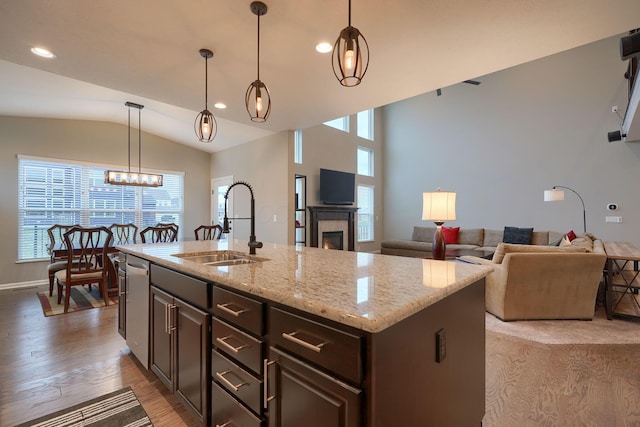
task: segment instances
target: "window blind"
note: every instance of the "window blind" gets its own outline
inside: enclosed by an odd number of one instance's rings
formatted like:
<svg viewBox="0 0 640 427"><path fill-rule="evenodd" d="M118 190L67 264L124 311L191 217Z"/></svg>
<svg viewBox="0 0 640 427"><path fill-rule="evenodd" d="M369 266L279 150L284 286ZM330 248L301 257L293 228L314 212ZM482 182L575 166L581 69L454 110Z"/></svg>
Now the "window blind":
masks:
<svg viewBox="0 0 640 427"><path fill-rule="evenodd" d="M40 259L49 257L46 247L49 242L47 229L55 224L78 224L82 226L109 226L115 223L134 223L141 229L159 222L170 222L182 225L184 210L184 174L162 172L165 181L162 187L143 187L119 186L104 184L104 171L114 167L110 165L79 164L61 160L54 161L19 157L18 236L18 260Z"/></svg>

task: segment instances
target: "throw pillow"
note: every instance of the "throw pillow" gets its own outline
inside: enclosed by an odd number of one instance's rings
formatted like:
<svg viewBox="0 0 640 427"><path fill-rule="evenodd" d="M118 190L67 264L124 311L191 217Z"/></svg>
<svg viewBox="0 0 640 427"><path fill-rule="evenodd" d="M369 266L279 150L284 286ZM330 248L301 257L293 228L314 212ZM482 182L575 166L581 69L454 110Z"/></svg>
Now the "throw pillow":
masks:
<svg viewBox="0 0 640 427"><path fill-rule="evenodd" d="M446 227L442 226L442 231L445 241L446 244L458 244L458 239L460 228L461 227Z"/></svg>
<svg viewBox="0 0 640 427"><path fill-rule="evenodd" d="M533 228L522 228L506 226L505 225L503 235L503 243L526 244L531 244L531 239L533 231Z"/></svg>
<svg viewBox="0 0 640 427"><path fill-rule="evenodd" d="M574 231L572 230L570 230L566 235L570 242L571 241L572 241L577 237Z"/></svg>

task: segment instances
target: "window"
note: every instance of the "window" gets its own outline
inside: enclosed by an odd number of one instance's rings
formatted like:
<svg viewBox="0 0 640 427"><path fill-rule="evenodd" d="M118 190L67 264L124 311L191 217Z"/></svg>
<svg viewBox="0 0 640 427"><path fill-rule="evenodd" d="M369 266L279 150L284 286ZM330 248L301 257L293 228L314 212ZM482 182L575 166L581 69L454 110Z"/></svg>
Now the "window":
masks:
<svg viewBox="0 0 640 427"><path fill-rule="evenodd" d="M296 130L294 133L294 162L298 164L302 164L302 130Z"/></svg>
<svg viewBox="0 0 640 427"><path fill-rule="evenodd" d="M104 184L104 171L113 167L107 166L68 163L64 161L30 158L20 156L19 161L19 182L18 213L19 217L18 246L18 260L25 260L48 258L46 246L49 242L47 229L55 224L79 224L83 226L109 226L114 223L134 223L141 229L159 222L171 222L181 225L183 214L184 175L180 173L164 173L164 186L155 188L123 186Z"/></svg>
<svg viewBox="0 0 640 427"><path fill-rule="evenodd" d="M325 122L323 124L345 132L349 132L349 116L345 116L340 118Z"/></svg>
<svg viewBox="0 0 640 427"><path fill-rule="evenodd" d="M357 115L357 136L373 141L374 139L374 109L370 109L365 111L359 112Z"/></svg>
<svg viewBox="0 0 640 427"><path fill-rule="evenodd" d="M374 176L374 151L371 149L363 147L358 147L357 154L357 174L365 176Z"/></svg>
<svg viewBox="0 0 640 427"><path fill-rule="evenodd" d="M358 185L357 189L358 225L358 242L369 241L374 241L374 187L370 186L364 186Z"/></svg>

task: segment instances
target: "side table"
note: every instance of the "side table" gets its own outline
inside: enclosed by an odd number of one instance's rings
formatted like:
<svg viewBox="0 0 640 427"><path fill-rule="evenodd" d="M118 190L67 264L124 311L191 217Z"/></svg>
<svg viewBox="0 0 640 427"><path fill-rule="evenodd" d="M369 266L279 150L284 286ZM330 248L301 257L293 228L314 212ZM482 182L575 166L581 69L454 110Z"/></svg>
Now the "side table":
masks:
<svg viewBox="0 0 640 427"><path fill-rule="evenodd" d="M605 276L605 302L607 317L610 320L616 315L640 317L640 280L639 275L640 249L628 242L604 242L605 251L607 256Z"/></svg>

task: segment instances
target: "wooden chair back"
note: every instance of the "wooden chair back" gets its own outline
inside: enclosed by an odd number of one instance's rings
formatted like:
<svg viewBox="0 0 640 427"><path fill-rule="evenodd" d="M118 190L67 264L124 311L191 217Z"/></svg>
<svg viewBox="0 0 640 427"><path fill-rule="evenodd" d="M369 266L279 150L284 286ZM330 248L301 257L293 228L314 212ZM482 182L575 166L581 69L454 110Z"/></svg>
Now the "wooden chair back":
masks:
<svg viewBox="0 0 640 427"><path fill-rule="evenodd" d="M133 224L117 224L113 223L108 229L113 233L113 245L133 244L137 243L137 237L138 227Z"/></svg>
<svg viewBox="0 0 640 427"><path fill-rule="evenodd" d="M78 284L95 283L97 277L101 278L106 281L107 269L107 256L109 248L113 242L113 233L107 228L103 226L99 227L74 227L63 234L68 251L66 280L72 285Z"/></svg>
<svg viewBox="0 0 640 427"><path fill-rule="evenodd" d="M56 224L46 230L48 234L50 242L47 246L47 250L50 255L51 263L62 260L66 260L66 257L56 257L54 254L54 249L66 249L66 243L64 238L64 234L72 228L80 226L78 224L72 225L64 225Z"/></svg>
<svg viewBox="0 0 640 427"><path fill-rule="evenodd" d="M222 234L222 227L219 225L201 225L194 230L196 240L217 240L221 238Z"/></svg>
<svg viewBox="0 0 640 427"><path fill-rule="evenodd" d="M140 232L140 235L142 243L149 243L172 242L177 241L178 233L176 224L172 225L167 225L151 226L147 227Z"/></svg>

